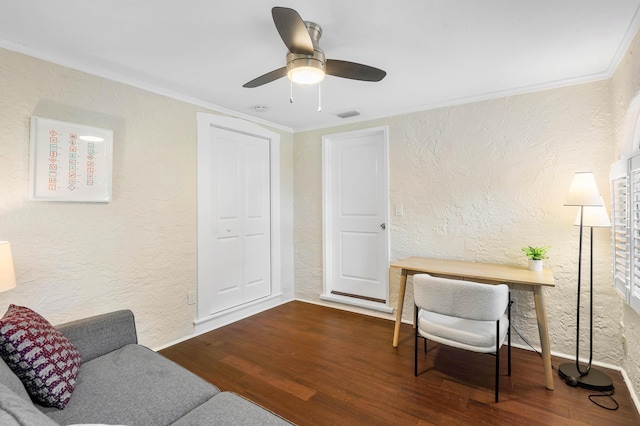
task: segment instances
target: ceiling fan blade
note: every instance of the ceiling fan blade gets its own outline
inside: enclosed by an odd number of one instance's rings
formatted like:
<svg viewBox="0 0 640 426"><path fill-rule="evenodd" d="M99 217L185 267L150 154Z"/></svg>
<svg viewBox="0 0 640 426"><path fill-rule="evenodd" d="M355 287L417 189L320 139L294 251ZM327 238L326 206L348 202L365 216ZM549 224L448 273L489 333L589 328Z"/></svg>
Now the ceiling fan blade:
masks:
<svg viewBox="0 0 640 426"><path fill-rule="evenodd" d="M300 54L306 54L311 55L315 52L311 38L304 22L298 13L293 9L282 7L274 7L272 10L272 16L276 27L284 43L290 52Z"/></svg>
<svg viewBox="0 0 640 426"><path fill-rule="evenodd" d="M373 67L357 63L339 60L327 59L326 62L326 73L334 76L356 80L376 82L381 80L386 76L386 72L380 69Z"/></svg>
<svg viewBox="0 0 640 426"><path fill-rule="evenodd" d="M278 69L274 70L256 78L244 84L243 87L248 88L253 88L269 83L287 75L287 67L283 67Z"/></svg>

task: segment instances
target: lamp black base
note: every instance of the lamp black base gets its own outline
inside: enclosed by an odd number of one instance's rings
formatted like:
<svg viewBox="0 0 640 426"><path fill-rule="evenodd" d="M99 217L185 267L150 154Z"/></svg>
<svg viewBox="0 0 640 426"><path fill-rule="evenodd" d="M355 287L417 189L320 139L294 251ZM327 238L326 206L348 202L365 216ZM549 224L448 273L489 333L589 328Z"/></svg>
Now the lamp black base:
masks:
<svg viewBox="0 0 640 426"><path fill-rule="evenodd" d="M559 376L570 385L576 386L591 390L605 392L612 391L614 388L611 378L604 373L593 368L590 369L588 375L581 376L576 367L575 363L566 363L560 365L558 371ZM576 380L574 385L570 383L572 379Z"/></svg>

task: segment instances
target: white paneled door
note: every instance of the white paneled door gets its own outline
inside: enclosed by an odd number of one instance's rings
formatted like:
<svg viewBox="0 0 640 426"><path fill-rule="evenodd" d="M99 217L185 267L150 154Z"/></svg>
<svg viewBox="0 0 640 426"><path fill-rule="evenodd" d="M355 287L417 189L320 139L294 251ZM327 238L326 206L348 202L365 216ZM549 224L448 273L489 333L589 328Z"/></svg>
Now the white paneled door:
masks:
<svg viewBox="0 0 640 426"><path fill-rule="evenodd" d="M206 177L199 176L199 184L208 186L207 191L199 187L199 195L208 192L208 196L199 196L199 231L205 234L199 244L199 280L206 281L211 288L199 295L208 299L199 301L208 304L208 314L221 311L268 296L271 290L270 249L270 155L269 140L259 137L223 128L211 127L209 148L198 154L208 156L209 169Z"/></svg>
<svg viewBox="0 0 640 426"><path fill-rule="evenodd" d="M324 254L325 262L323 299L343 302L388 311L388 271L389 263L388 230L387 133L386 128L378 128L327 136L323 137L324 173L323 213L324 217Z"/></svg>

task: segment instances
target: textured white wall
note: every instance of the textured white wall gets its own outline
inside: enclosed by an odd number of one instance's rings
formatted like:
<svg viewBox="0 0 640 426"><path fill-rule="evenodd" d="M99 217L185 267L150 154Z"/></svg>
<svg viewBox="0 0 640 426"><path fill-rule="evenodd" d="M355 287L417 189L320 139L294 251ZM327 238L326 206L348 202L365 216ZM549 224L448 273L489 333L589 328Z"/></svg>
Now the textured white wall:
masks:
<svg viewBox="0 0 640 426"><path fill-rule="evenodd" d="M629 155L631 150L636 150L640 147L632 147L633 132L640 113L640 54L640 33L635 38L613 77L611 81L612 89L612 109L615 120L615 136L614 149L617 160L620 155ZM637 395L640 395L640 315L628 306L623 304L622 314L618 324L621 330L620 340L624 341L623 350L623 358L619 364L624 368Z"/></svg>
<svg viewBox="0 0 640 426"><path fill-rule="evenodd" d="M15 53L0 49L0 239L11 241L18 284L17 289L0 294L0 315L9 303L26 305L40 312L54 324L116 309L129 308L135 313L141 344L156 347L192 334L194 330L195 305L187 305L187 291L196 291L196 112L202 108ZM29 156L29 119L33 115L113 129L114 135L113 201L107 204L32 202L28 200ZM281 132L282 198L283 292L293 295L292 157L292 135Z"/></svg>
<svg viewBox="0 0 640 426"><path fill-rule="evenodd" d="M404 217L390 215L391 257L395 259L416 255L525 265L527 261L519 249L525 245L551 245L549 264L553 269L557 284L554 289L545 289L552 351L570 355L574 353L578 229L573 226L577 208L563 206L570 181L575 171L594 171L605 200L609 197L608 174L614 155L610 142L613 137L609 82L605 81L417 113L357 124L295 134L295 277L297 298L321 303L318 297L322 290L321 179L321 135L388 124L390 132L390 209L393 213L397 204L404 205ZM596 229L595 277L596 299L595 316L595 360L618 365L622 357L619 326L621 308L618 297L611 286L609 232ZM519 308L514 324L527 340L539 347L532 294L517 291ZM405 301L404 319L410 322L412 294L410 288ZM391 288L392 296L397 293L397 280L395 276Z"/></svg>

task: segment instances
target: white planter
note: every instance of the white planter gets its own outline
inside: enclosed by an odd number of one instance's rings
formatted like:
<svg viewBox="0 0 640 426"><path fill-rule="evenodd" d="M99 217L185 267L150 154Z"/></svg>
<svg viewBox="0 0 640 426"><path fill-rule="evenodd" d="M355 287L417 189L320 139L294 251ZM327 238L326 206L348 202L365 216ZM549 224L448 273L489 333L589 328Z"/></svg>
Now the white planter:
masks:
<svg viewBox="0 0 640 426"><path fill-rule="evenodd" d="M528 269L532 271L536 271L537 272L542 271L543 265L543 260L538 260L528 259Z"/></svg>

